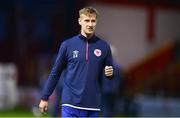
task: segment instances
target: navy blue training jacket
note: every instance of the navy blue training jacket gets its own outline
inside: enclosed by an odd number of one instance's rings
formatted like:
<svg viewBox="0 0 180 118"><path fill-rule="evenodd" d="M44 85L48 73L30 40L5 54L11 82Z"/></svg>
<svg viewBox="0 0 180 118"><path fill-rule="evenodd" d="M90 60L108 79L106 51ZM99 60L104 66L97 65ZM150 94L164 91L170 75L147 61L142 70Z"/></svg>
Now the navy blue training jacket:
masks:
<svg viewBox="0 0 180 118"><path fill-rule="evenodd" d="M107 66L112 66L112 57L110 47L104 40L102 40L94 35L92 38L88 39L82 35L80 34L69 39L64 41L61 45L58 55L45 86L43 90L42 99L47 101L49 97L52 93L63 70L66 69L66 73L63 79L62 105L63 106L69 106L74 108L81 109L99 111L100 109L101 95L101 91L100 87L99 82L103 77L104 67Z"/></svg>

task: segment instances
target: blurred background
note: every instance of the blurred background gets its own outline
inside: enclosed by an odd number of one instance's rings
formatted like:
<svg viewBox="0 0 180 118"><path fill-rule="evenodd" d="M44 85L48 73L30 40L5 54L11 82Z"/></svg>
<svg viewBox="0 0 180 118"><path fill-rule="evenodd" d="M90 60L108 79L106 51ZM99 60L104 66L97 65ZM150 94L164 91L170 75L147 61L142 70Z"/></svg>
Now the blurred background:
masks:
<svg viewBox="0 0 180 118"><path fill-rule="evenodd" d="M80 28L78 25L78 10L85 6L94 6L100 13L96 35L104 39L112 45L114 54L113 52L114 59L120 69L118 72L120 76L116 86L116 92L112 89L111 93L116 100L105 101L114 104L111 116L141 116L145 117L154 116L180 116L180 69L180 0L0 0L0 116L25 116L41 116L37 109L39 102L42 88L46 80L57 53L59 47L62 41L79 33ZM54 92L50 99L50 107L52 107L57 96Z"/></svg>

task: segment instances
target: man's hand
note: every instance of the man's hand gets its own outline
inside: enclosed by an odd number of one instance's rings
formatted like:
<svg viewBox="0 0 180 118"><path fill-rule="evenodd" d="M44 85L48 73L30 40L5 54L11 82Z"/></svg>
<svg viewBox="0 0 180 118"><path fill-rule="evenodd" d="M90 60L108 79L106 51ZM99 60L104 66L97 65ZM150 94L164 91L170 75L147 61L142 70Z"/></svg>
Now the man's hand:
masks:
<svg viewBox="0 0 180 118"><path fill-rule="evenodd" d="M46 114L48 107L48 101L42 100L41 100L39 105L39 109L41 113Z"/></svg>
<svg viewBox="0 0 180 118"><path fill-rule="evenodd" d="M113 67L111 66L106 66L105 69L105 75L108 77L113 75Z"/></svg>

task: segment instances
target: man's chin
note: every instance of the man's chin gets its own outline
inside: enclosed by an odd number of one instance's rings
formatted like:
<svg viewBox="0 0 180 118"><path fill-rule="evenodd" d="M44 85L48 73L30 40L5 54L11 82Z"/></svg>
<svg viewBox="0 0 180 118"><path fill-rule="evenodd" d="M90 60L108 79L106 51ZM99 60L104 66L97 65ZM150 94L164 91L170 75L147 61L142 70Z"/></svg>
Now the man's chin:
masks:
<svg viewBox="0 0 180 118"><path fill-rule="evenodd" d="M87 35L93 35L95 33L93 32L86 32Z"/></svg>

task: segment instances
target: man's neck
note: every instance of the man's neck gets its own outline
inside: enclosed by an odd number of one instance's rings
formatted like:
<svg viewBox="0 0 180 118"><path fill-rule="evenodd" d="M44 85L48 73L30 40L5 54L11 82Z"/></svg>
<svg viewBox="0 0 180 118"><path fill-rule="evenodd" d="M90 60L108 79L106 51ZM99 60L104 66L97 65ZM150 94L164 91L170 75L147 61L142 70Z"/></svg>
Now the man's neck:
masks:
<svg viewBox="0 0 180 118"><path fill-rule="evenodd" d="M82 35L88 39L89 39L94 35L92 34L88 35L82 32L81 31L81 35Z"/></svg>

